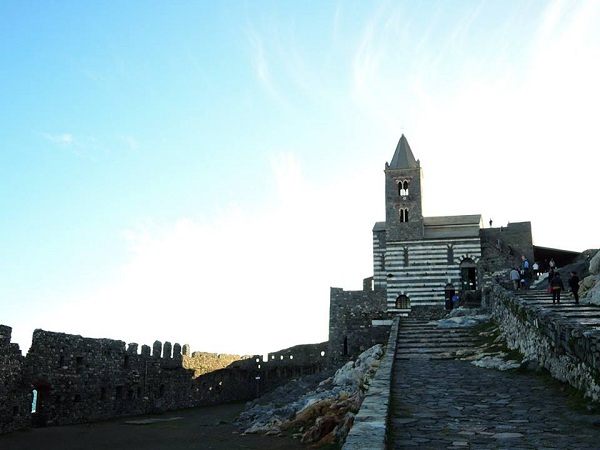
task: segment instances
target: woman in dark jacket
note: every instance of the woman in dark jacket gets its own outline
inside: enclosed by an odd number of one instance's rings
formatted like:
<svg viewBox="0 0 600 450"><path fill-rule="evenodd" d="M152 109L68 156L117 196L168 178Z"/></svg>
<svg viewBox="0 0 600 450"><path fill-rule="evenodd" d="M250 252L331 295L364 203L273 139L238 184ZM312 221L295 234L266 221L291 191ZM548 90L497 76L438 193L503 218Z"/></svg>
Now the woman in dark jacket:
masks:
<svg viewBox="0 0 600 450"><path fill-rule="evenodd" d="M579 298L578 294L579 288L579 284L580 280L575 271L572 271L569 279L568 282L569 287L573 295L576 304L579 304Z"/></svg>
<svg viewBox="0 0 600 450"><path fill-rule="evenodd" d="M564 285L559 273L560 272L555 272L554 276L550 282L550 286L552 291L553 304L556 303L560 303L560 294L563 289L564 291Z"/></svg>

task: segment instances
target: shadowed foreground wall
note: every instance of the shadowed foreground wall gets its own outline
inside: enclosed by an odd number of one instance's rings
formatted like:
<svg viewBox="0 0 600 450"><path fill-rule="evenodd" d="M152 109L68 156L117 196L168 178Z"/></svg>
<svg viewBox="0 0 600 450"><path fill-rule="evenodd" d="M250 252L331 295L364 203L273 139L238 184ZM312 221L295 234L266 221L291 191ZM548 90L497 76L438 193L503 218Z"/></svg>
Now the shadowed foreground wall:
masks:
<svg viewBox="0 0 600 450"><path fill-rule="evenodd" d="M223 355L197 352L190 354L189 347L155 341L152 348L144 344L139 353L137 344L126 345L124 341L88 338L76 335L35 330L30 351L23 358L17 344L10 344L11 327L0 325L0 362L0 393L4 401L0 403L0 432L4 433L31 426L58 425L87 422L112 418L251 399L263 392L291 378L320 371L326 366L326 343L298 346L270 354L265 362L262 356ZM37 398L32 414L32 403L34 390Z"/></svg>

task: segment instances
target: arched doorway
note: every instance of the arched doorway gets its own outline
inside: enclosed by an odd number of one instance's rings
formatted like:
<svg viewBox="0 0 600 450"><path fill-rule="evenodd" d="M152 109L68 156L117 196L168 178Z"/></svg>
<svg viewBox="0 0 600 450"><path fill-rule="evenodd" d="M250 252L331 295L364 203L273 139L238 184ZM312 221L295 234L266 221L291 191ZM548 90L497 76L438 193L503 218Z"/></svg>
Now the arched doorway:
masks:
<svg viewBox="0 0 600 450"><path fill-rule="evenodd" d="M477 267L475 262L470 258L465 258L460 264L461 290L466 291L471 291L477 289Z"/></svg>
<svg viewBox="0 0 600 450"><path fill-rule="evenodd" d="M396 299L396 303L395 305L396 309L409 309L411 308L410 303L410 298L406 295L404 294L400 294Z"/></svg>

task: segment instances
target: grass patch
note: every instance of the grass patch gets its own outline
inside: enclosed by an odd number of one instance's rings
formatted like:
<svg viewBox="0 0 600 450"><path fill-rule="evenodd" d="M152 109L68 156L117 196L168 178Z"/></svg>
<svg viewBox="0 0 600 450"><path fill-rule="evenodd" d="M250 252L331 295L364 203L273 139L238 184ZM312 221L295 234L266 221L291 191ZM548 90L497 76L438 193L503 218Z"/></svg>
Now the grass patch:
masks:
<svg viewBox="0 0 600 450"><path fill-rule="evenodd" d="M501 352L505 354L503 358L505 360L523 361L523 355L516 349L511 349L507 346L506 342L502 337L500 327L492 320L489 321L470 328L475 338L475 345L483 351L487 353L497 353Z"/></svg>

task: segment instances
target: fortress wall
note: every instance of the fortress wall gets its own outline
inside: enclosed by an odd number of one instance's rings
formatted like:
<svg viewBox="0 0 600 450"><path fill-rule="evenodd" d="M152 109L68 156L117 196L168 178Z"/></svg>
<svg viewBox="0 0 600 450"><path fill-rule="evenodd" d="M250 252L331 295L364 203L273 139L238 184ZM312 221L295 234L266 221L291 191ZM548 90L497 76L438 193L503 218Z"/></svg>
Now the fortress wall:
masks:
<svg viewBox="0 0 600 450"><path fill-rule="evenodd" d="M516 297L512 291L506 290L498 285L486 288L484 294L485 302L491 307L494 319L499 325L510 348L517 349L529 360L548 370L554 378L567 383L584 393L584 396L600 402L600 372L598 368L600 361L600 330L589 327L567 320L551 310L542 306L532 305Z"/></svg>
<svg viewBox="0 0 600 450"><path fill-rule="evenodd" d="M505 227L488 228L480 230L482 250L482 257L486 265L485 270L490 272L515 267L520 267L522 262L521 257L525 256L533 265L534 257L532 238L531 222L518 222L516 223L510 223Z"/></svg>
<svg viewBox="0 0 600 450"><path fill-rule="evenodd" d="M319 363L324 367L327 356L328 344L327 342L316 344L305 344L292 347L272 353L267 354L269 363L274 364L279 364L289 362L294 362L295 364L308 365Z"/></svg>
<svg viewBox="0 0 600 450"><path fill-rule="evenodd" d="M359 354L377 343L386 343L389 332L391 321L386 312L386 290L379 290L345 291L340 288L330 288L330 311L328 352L330 361L335 364L356 358Z"/></svg>
<svg viewBox="0 0 600 450"><path fill-rule="evenodd" d="M262 356L241 356L198 352L191 354L189 346L156 341L151 346L143 345L138 354L138 344L117 340L88 338L76 335L38 330L34 331L31 348L26 357L22 356L17 344L10 344L11 328L0 324L0 393L6 401L0 402L0 432L4 433L33 426L58 425L87 422L192 407L247 400L292 378L321 371L326 366L326 343L299 346L273 353L271 360L262 361ZM34 391L36 396L35 411L31 412Z"/></svg>
<svg viewBox="0 0 600 450"><path fill-rule="evenodd" d="M24 428L28 425L30 419L31 403L32 402L31 393L28 389L23 389L23 375L25 358L21 354L18 344L11 343L12 328L4 325L0 325L0 420L0 433L4 433Z"/></svg>

